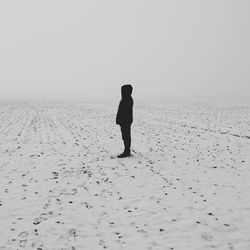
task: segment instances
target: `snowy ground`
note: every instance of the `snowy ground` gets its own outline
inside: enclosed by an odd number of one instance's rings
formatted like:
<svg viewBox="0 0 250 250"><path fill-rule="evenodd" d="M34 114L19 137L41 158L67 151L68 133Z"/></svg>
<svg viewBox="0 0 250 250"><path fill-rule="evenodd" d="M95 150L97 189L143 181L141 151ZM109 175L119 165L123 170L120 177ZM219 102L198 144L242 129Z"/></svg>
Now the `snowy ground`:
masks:
<svg viewBox="0 0 250 250"><path fill-rule="evenodd" d="M14 102L0 102L0 249L113 249L144 250L149 249L176 250L229 249L250 250L250 105L161 104L153 105L138 105L134 107L135 117L132 132L133 157L124 159L114 157L123 150L119 127L115 126L116 107L90 104L73 104L42 102L36 103Z"/></svg>

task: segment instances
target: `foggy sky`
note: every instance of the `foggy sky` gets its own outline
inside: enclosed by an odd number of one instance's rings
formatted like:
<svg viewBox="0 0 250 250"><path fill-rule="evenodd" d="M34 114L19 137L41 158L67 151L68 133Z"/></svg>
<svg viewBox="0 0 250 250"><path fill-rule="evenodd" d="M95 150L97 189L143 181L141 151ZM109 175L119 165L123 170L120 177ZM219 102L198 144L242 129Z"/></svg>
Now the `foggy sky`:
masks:
<svg viewBox="0 0 250 250"><path fill-rule="evenodd" d="M131 83L134 87L134 97L150 99L177 97L200 97L204 96L219 97L250 96L250 0L212 0L208 1L194 0L125 0L86 1L78 0L46 0L40 1L28 0L16 1L0 1L0 98L22 98L83 99L98 100L119 98L121 84Z"/></svg>

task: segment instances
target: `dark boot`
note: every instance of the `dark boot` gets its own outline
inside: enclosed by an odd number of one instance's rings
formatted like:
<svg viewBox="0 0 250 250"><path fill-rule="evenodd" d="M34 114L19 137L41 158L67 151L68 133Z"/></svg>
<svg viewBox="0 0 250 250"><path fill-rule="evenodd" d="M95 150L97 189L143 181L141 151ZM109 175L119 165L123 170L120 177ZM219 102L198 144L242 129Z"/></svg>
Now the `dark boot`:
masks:
<svg viewBox="0 0 250 250"><path fill-rule="evenodd" d="M116 157L121 158L123 158L131 156L130 152L125 152L124 150L124 152Z"/></svg>

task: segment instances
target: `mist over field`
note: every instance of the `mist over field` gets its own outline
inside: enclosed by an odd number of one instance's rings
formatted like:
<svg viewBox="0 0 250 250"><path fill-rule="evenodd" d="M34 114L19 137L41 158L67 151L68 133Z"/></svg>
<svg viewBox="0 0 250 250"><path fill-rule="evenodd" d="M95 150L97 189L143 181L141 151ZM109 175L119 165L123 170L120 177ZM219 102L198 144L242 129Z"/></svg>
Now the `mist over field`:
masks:
<svg viewBox="0 0 250 250"><path fill-rule="evenodd" d="M163 0L155 1L95 1L36 1L27 0L23 1L0 1L0 28L1 32L0 47L0 98L19 98L103 101L107 100L112 101L119 99L120 86L127 83L133 84L135 99L152 100L166 99L241 98L250 98L250 60L250 18L249 14L250 2L245 0L237 1L228 0L210 1L167 1Z"/></svg>
<svg viewBox="0 0 250 250"><path fill-rule="evenodd" d="M109 250L129 249L144 250L250 250L250 84L250 0L187 0L125 0L86 1L46 0L40 1L28 0L16 1L0 1L0 223L0 249Z"/></svg>

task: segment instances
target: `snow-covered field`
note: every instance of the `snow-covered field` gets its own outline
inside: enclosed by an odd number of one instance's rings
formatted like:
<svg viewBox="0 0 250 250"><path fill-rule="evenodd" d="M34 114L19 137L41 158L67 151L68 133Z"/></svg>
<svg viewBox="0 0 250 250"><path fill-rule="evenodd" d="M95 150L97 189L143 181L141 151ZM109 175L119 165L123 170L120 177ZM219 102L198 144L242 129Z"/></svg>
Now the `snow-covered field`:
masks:
<svg viewBox="0 0 250 250"><path fill-rule="evenodd" d="M0 102L0 249L113 249L144 250L149 249L176 250L229 249L250 250L250 105L210 104L168 104L134 105L134 123L132 129L132 139L133 157L118 160L115 156L123 150L119 127L115 125L116 106L77 103L29 102Z"/></svg>

